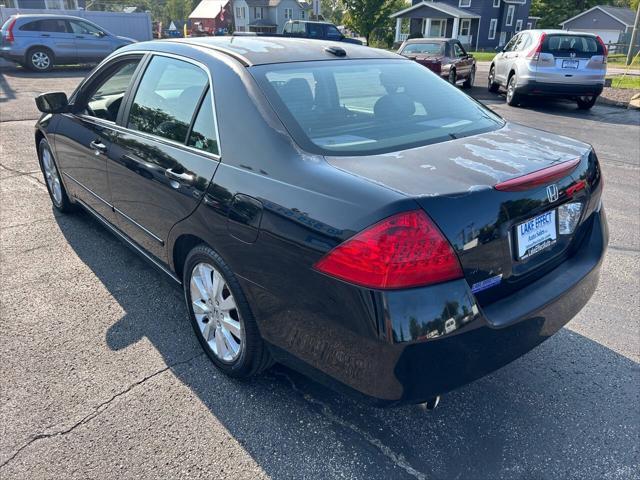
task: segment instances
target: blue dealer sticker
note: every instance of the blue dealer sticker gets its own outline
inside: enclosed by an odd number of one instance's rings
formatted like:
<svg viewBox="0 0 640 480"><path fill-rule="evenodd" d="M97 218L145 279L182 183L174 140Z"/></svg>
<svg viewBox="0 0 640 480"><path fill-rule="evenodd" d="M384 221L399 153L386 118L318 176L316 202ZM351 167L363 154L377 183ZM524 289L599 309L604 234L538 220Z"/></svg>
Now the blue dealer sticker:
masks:
<svg viewBox="0 0 640 480"><path fill-rule="evenodd" d="M472 292L475 293L491 288L501 283L502 277L502 273L493 277L488 278L482 281L475 283L471 288Z"/></svg>

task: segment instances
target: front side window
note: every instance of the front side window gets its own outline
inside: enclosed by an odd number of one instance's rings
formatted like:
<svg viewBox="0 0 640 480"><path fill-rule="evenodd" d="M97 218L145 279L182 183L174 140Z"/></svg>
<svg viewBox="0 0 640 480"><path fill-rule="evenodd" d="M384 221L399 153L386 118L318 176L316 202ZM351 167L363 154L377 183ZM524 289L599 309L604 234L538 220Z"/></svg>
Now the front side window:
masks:
<svg viewBox="0 0 640 480"><path fill-rule="evenodd" d="M332 60L327 61L255 66L250 70L298 144L310 152L328 155L364 155L402 150L416 146L439 142L500 128L504 123L499 117L429 71L415 62L399 60L356 60L348 62Z"/></svg>
<svg viewBox="0 0 640 480"><path fill-rule="evenodd" d="M86 35L103 36L105 32L97 27L93 25L86 22L72 20L69 21L72 30L74 34L79 35Z"/></svg>
<svg viewBox="0 0 640 480"><path fill-rule="evenodd" d="M188 140L188 145L201 150L217 155L219 152L217 137L217 131L213 109L211 89L209 89L201 105Z"/></svg>
<svg viewBox="0 0 640 480"><path fill-rule="evenodd" d="M516 45L519 41L520 37L516 35L510 40L504 48L505 53L506 52L510 52L515 50L516 49Z"/></svg>
<svg viewBox="0 0 640 480"><path fill-rule="evenodd" d="M134 98L130 111L127 126L132 129L158 136L181 143L185 142L191 120L203 93L208 84L208 76L201 68L188 62L161 56L154 56L145 71Z"/></svg>
<svg viewBox="0 0 640 480"><path fill-rule="evenodd" d="M336 27L332 25L328 25L327 27L326 34L328 39L340 39L342 38L342 34L340 32Z"/></svg>
<svg viewBox="0 0 640 480"><path fill-rule="evenodd" d="M455 44L454 42L454 48L455 56L459 58L465 57L466 55L466 53L460 44L456 42Z"/></svg>
<svg viewBox="0 0 640 480"><path fill-rule="evenodd" d="M86 103L86 107L83 113L90 116L115 123L125 94L131 82L136 69L139 63L140 59L132 59L123 62L119 62L107 76L105 80L101 82L89 97Z"/></svg>

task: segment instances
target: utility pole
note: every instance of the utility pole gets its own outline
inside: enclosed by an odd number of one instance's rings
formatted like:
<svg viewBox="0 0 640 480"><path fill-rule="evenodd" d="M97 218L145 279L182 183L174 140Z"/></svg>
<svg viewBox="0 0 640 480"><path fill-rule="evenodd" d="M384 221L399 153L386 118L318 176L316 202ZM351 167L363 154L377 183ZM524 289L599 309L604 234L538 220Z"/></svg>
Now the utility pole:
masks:
<svg viewBox="0 0 640 480"><path fill-rule="evenodd" d="M630 65L634 56L634 50L638 36L638 33L640 21L640 5L639 3L637 10L635 19L634 26L632 33L626 61L626 65Z"/></svg>

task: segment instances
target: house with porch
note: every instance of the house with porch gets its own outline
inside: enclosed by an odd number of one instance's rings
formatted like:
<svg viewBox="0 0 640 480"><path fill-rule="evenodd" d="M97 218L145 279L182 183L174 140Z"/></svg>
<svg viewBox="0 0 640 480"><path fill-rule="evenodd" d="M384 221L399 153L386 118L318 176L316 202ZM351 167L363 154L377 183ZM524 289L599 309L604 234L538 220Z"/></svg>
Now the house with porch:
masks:
<svg viewBox="0 0 640 480"><path fill-rule="evenodd" d="M238 32L253 32L282 33L284 25L288 20L302 20L309 19L314 7L311 1L297 0L233 0L234 30Z"/></svg>
<svg viewBox="0 0 640 480"><path fill-rule="evenodd" d="M404 41L410 36L456 38L468 48L475 50L490 50L507 43L511 37L521 30L535 28L537 18L529 16L531 0L412 0L412 5L391 15L396 21L395 41Z"/></svg>

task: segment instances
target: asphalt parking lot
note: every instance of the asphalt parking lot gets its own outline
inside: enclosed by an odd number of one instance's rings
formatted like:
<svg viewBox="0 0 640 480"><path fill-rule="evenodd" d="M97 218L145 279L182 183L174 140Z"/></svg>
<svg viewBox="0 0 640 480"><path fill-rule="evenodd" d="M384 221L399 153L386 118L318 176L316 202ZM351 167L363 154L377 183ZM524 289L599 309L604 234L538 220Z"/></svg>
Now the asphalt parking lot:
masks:
<svg viewBox="0 0 640 480"><path fill-rule="evenodd" d="M553 338L508 366L472 384L444 396L440 407L431 413L412 407L383 410L365 406L332 392L279 365L253 381L242 382L222 377L204 355L189 325L181 293L86 214L63 216L53 212L37 163L32 128L37 115L32 97L50 89L71 92L87 70L55 70L45 77L14 70L0 71L0 432L0 477L4 479L73 478L190 478L508 479L640 479L640 112L599 105L584 113L568 103L538 102L526 109L507 107L502 97L485 92L483 71L471 93L507 119L593 143L600 158L606 182L604 200L612 235L598 290L586 308Z"/></svg>

